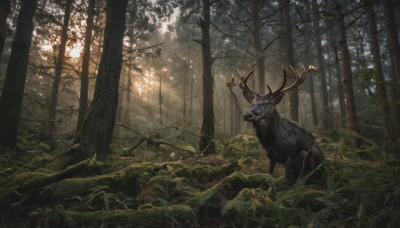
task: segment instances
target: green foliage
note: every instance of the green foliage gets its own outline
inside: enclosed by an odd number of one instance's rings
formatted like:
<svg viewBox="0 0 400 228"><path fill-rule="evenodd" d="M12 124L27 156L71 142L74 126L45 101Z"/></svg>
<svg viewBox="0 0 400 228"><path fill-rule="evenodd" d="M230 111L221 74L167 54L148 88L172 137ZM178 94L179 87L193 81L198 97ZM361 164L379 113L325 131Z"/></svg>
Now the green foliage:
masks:
<svg viewBox="0 0 400 228"><path fill-rule="evenodd" d="M338 138L319 137L318 142L325 151L328 158L304 178L296 182L289 181L282 177L277 178L265 173L266 162L254 137L241 135L219 144L219 154L160 163L148 162L139 162L126 154L123 147L115 145L113 158L104 163L96 161L95 157L60 170L45 168L52 156L45 153L32 159L19 168L12 165L6 156L2 164L11 166L1 170L0 201L0 226L6 227L30 224L39 224L52 227L67 223L85 226L123 226L128 224L132 226L147 227L151 226L182 227L214 225L244 227L384 227L392 227L400 222L400 188L399 167L389 161L384 161L378 144L365 138L363 143L367 145L354 153L346 138L349 132L339 132ZM9 216L18 216L19 220L9 220Z"/></svg>
<svg viewBox="0 0 400 228"><path fill-rule="evenodd" d="M268 197L268 193L262 189L256 188L248 189L250 188L243 188L235 198L227 202L222 209L221 213L226 216L228 213L235 223L236 224L240 224L244 227L265 226L267 218L263 216L267 213L267 209L270 204L271 199Z"/></svg>

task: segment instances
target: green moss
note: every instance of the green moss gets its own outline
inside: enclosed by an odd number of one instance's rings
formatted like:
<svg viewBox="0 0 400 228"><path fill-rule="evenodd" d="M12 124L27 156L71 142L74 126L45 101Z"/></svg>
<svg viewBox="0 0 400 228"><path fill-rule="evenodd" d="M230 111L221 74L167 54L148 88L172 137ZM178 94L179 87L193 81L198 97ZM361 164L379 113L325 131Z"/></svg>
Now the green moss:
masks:
<svg viewBox="0 0 400 228"><path fill-rule="evenodd" d="M234 172L234 173L222 180L223 185L229 185L229 187L235 190L240 190L244 188L261 188L267 190L274 180L272 176L269 174L256 174L248 175L244 174L241 172Z"/></svg>
<svg viewBox="0 0 400 228"><path fill-rule="evenodd" d="M220 181L219 183L206 190L202 192L197 193L193 198L187 200L185 203L191 205L195 207L201 207L207 202L211 199L216 198L229 199L234 197L240 191L245 188L261 188L267 190L271 181L274 179L268 174L262 174L246 175L241 172L234 172L234 173Z"/></svg>
<svg viewBox="0 0 400 228"><path fill-rule="evenodd" d="M174 206L162 207L156 207L146 208L138 211L132 210L110 210L107 217L105 211L100 211L81 213L71 211L67 211L66 214L67 220L82 225L98 225L102 224L113 225L118 225L129 224L132 226L159 226L171 224L181 224L179 225L194 223L195 221L195 213L190 207L183 205L172 205Z"/></svg>
<svg viewBox="0 0 400 228"><path fill-rule="evenodd" d="M148 203L158 201L161 199L159 198L163 199L163 202L167 202L169 198L169 194L168 190L174 187L175 183L170 184L170 177L165 175L158 175L153 177L147 182L137 198L138 203Z"/></svg>
<svg viewBox="0 0 400 228"><path fill-rule="evenodd" d="M185 204L190 205L197 208L204 206L206 202L207 202L218 193L219 193L221 186L221 184L217 184L212 187L208 189L205 191L197 193L195 196L186 201L185 200Z"/></svg>
<svg viewBox="0 0 400 228"><path fill-rule="evenodd" d="M120 171L115 172L103 175L93 177L79 178L70 178L62 180L55 185L53 189L52 196L54 200L58 199L58 200L67 198L75 196L85 196L88 192L88 190L101 185L108 186L113 189L117 189L131 194L137 194L141 189L144 184L159 170L161 166L150 163L136 163L131 165Z"/></svg>
<svg viewBox="0 0 400 228"><path fill-rule="evenodd" d="M239 166L237 162L231 162L233 163L228 163L221 165L214 165L216 166L211 165L197 164L192 167L185 167L179 168L173 171L172 174L176 177L184 177L188 178L193 179L200 182L208 182L222 179L223 178L238 169L239 169Z"/></svg>
<svg viewBox="0 0 400 228"><path fill-rule="evenodd" d="M266 215L267 213L266 206L269 202L265 200L268 196L267 192L261 189L257 188L243 188L235 198L227 202L220 212L224 215L237 224L243 225L241 227L246 227L250 226L252 227L257 226L261 226L265 225L267 220Z"/></svg>
<svg viewBox="0 0 400 228"><path fill-rule="evenodd" d="M41 156L36 156L26 165L24 166L30 170L34 170L45 166L50 160L52 158L50 154L45 153Z"/></svg>

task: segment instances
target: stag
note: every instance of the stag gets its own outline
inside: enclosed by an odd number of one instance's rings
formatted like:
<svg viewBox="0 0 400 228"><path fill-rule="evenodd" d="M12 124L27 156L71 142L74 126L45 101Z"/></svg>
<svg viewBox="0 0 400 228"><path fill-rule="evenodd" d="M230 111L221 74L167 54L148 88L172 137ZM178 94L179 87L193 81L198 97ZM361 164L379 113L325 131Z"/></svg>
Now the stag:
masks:
<svg viewBox="0 0 400 228"><path fill-rule="evenodd" d="M285 176L291 179L297 179L302 177L314 169L323 161L324 157L323 153L316 143L312 134L304 128L297 124L297 123L281 117L275 106L280 103L285 93L295 88L304 82L304 81L312 71L317 71L316 67L310 66L307 70L303 65L301 73L289 65L296 77L295 83L285 88L287 76L285 67L283 73L284 78L283 83L279 89L273 92L267 84L269 93L261 96L253 91L246 82L254 70L251 70L244 78L237 69L237 72L241 79L239 86L243 91L243 95L248 102L253 106L248 112L244 114L244 120L252 122L259 140L267 152L267 155L270 160L269 172L272 173L277 162L285 165Z"/></svg>

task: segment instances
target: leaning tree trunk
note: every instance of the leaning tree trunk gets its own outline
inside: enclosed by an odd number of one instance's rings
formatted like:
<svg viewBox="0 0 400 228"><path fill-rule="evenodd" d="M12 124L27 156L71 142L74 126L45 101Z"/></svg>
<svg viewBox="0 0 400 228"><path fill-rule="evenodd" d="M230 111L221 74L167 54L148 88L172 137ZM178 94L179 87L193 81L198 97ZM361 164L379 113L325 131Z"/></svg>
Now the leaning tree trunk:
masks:
<svg viewBox="0 0 400 228"><path fill-rule="evenodd" d="M350 61L348 46L347 44L346 31L343 13L341 11L341 7L338 1L339 0L335 0L335 9L337 17L337 25L339 30L341 50L343 69L344 78L343 82L345 86L345 90L347 103L348 125L350 130L358 134L359 134L357 117L355 100L354 96L352 79ZM360 141L356 136L352 141L353 148L357 149L361 143Z"/></svg>
<svg viewBox="0 0 400 228"><path fill-rule="evenodd" d="M68 38L68 33L67 35L68 30L69 22L71 11L72 0L67 0L65 8L64 18L61 35L61 40L59 48L58 57L57 57L55 73L53 82L49 113L48 119L49 119L48 129L46 129L50 135L54 133L55 127L56 109L58 101L59 89L61 81L62 67L63 67L66 47L66 45Z"/></svg>
<svg viewBox="0 0 400 228"><path fill-rule="evenodd" d="M290 15L289 0L281 0L280 2L282 10L281 11L281 20L283 25L283 29L284 49L283 51L286 55L284 60L288 65L295 66L293 55L294 56L293 46L293 42L291 28ZM299 121L299 108L298 87L288 92L289 93L290 111L289 109L290 115L290 119L297 122ZM294 80L294 76L292 76L288 81L290 85Z"/></svg>
<svg viewBox="0 0 400 228"><path fill-rule="evenodd" d="M128 0L107 0L106 17L106 23L104 35L104 41L103 50L98 72L93 100L80 132L74 140L81 145L79 157L81 159L91 157L96 153L102 160L109 150L109 146L112 141L112 135L115 122L118 100L118 91L122 59L122 50L125 27L125 16Z"/></svg>
<svg viewBox="0 0 400 228"><path fill-rule="evenodd" d="M392 77L392 81L399 84L400 78L400 50L399 37L397 32L397 28L394 11L395 9L392 0L382 0L384 9L386 28L388 34L388 38L390 49L390 54L392 62L393 73ZM394 87L394 101L400 101L400 87ZM400 121L400 105L395 106L396 113L396 117L397 121Z"/></svg>
<svg viewBox="0 0 400 228"><path fill-rule="evenodd" d="M203 121L201 131L201 136L199 142L199 148L204 154L215 153L215 142L213 141L214 133L214 122L213 99L213 79L211 67L212 66L212 62L210 46L210 8L210 4L209 0L203 0L203 17L200 21L200 25L202 32L202 38L201 42L203 61L203 73L202 77L203 87Z"/></svg>
<svg viewBox="0 0 400 228"><path fill-rule="evenodd" d="M262 50L261 45L260 33L261 23L259 15L259 0L253 0L251 1L252 11L253 29L253 33L254 47L256 51L256 55L258 68L259 88L259 93L262 94L265 92L265 64L264 66L265 59L264 54Z"/></svg>
<svg viewBox="0 0 400 228"><path fill-rule="evenodd" d="M0 105L0 146L12 149L15 149L17 138L17 134L21 113L21 107L24 94L24 89L31 42L32 38L33 24L33 19L37 6L37 0L23 0L22 5L19 11L16 30L14 37L10 58L8 64L3 88L1 92Z"/></svg>
<svg viewBox="0 0 400 228"><path fill-rule="evenodd" d="M81 128L87 111L88 101L88 79L89 73L90 53L90 49L92 38L92 33L94 25L93 21L95 2L95 0L89 0L89 4L87 10L88 18L87 16L86 25L87 23L85 37L83 54L82 59L81 85L80 90L79 109L77 127L77 132L79 132Z"/></svg>
<svg viewBox="0 0 400 228"><path fill-rule="evenodd" d="M0 64L3 50L4 48L6 37L7 19L10 12L10 6L11 8L10 0L2 0L0 3Z"/></svg>
<svg viewBox="0 0 400 228"><path fill-rule="evenodd" d="M322 93L323 113L323 127L326 129L333 129L329 105L328 96L326 77L326 71L324 62L323 57L321 41L321 35L319 23L320 23L320 19L321 17L319 13L314 13L313 16L313 20L314 32L316 40L315 39L316 44L318 60L318 65L320 72L321 89ZM312 6L314 12L318 11L318 7L317 2L316 0L313 0Z"/></svg>

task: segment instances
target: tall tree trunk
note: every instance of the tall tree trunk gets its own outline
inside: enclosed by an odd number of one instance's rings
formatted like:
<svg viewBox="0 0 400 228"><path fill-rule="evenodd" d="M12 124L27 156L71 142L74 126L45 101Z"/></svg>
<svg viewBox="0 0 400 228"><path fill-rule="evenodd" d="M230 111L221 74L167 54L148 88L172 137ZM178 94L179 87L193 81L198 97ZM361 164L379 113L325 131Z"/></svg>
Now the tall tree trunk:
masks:
<svg viewBox="0 0 400 228"><path fill-rule="evenodd" d="M185 87L187 87L186 82L187 82L186 77L187 70L186 68L186 64L183 64L182 85L182 106L183 104L182 113L183 119L187 118L186 117L186 92L187 88Z"/></svg>
<svg viewBox="0 0 400 228"><path fill-rule="evenodd" d="M124 73L125 73L127 68L120 70L122 71L119 84L119 91L118 104L117 111L116 122L117 124L121 124L122 122L122 117L124 109L124 103L123 105L124 99L125 81ZM114 132L115 136L118 137L120 136L120 127L117 126L117 127Z"/></svg>
<svg viewBox="0 0 400 228"><path fill-rule="evenodd" d="M319 23L320 23L320 19L321 17L319 13L314 13L313 15L313 21L314 31L316 38L316 44L318 60L318 65L320 72L321 89L322 93L323 115L323 127L326 129L332 129L332 121L330 117L330 111L328 97L327 85L326 78L326 71L323 56L321 41L321 35ZM313 0L312 6L314 12L318 12L318 7L317 0Z"/></svg>
<svg viewBox="0 0 400 228"><path fill-rule="evenodd" d="M251 3L252 12L253 26L253 35L254 45L256 52L257 63L258 67L259 82L259 94L263 94L265 91L265 64L264 66L265 59L264 54L261 47L260 34L261 23L259 15L259 0L252 0Z"/></svg>
<svg viewBox="0 0 400 228"><path fill-rule="evenodd" d="M234 111L235 113L235 118L236 116L235 121L236 119L235 123L236 121L235 128L235 134L240 134L241 124L241 123L243 119L242 120L242 115L240 113L238 109L238 107L236 107Z"/></svg>
<svg viewBox="0 0 400 228"><path fill-rule="evenodd" d="M341 50L343 69L344 78L343 82L345 86L345 90L347 103L348 125L350 130L351 130L358 134L359 133L357 116L355 100L354 96L352 79L350 61L349 52L347 43L345 23L344 20L344 16L341 10L341 7L338 0L335 0L335 9L337 17L337 25L339 30ZM352 141L353 148L357 149L361 143L358 138L355 137Z"/></svg>
<svg viewBox="0 0 400 228"><path fill-rule="evenodd" d="M66 47L66 45L68 38L68 32L69 22L71 11L72 0L67 0L65 8L64 18L61 35L61 40L59 48L58 57L57 56L56 66L51 97L49 113L48 120L49 118L49 128L45 130L50 134L54 133L55 128L56 110L57 105L58 101L59 89L61 81L62 67L63 67Z"/></svg>
<svg viewBox="0 0 400 228"><path fill-rule="evenodd" d="M190 91L189 108L189 118L192 119L193 119L193 97L194 81L194 74L192 71L190 74Z"/></svg>
<svg viewBox="0 0 400 228"><path fill-rule="evenodd" d="M314 84L314 77L311 77L309 81L310 83L310 100L312 108L312 113L313 125L314 127L318 126L317 110L316 105L315 97Z"/></svg>
<svg viewBox="0 0 400 228"><path fill-rule="evenodd" d="M162 75L163 71L162 68L159 72L159 97L158 95L159 102L159 106L160 122L160 135L162 136L163 123L162 112ZM162 67L162 65L162 61L161 63L161 68Z"/></svg>
<svg viewBox="0 0 400 228"><path fill-rule="evenodd" d="M382 70L380 53L379 52L379 44L378 39L374 4L370 4L368 11L368 20L370 36L371 47L371 51L373 55L374 67L376 75L378 96L378 101L381 107L382 112L384 119L384 124L386 133L392 144L396 145L395 130L391 123L390 110L386 88L384 83L385 81Z"/></svg>
<svg viewBox="0 0 400 228"><path fill-rule="evenodd" d="M125 27L125 17L128 0L107 0L106 15L106 23L104 35L104 45L97 78L93 100L89 108L89 110L82 127L80 134L76 137L75 142L81 145L79 157L81 159L90 157L97 153L101 159L109 152L109 146L112 142L112 137L118 102L118 91L122 59L122 50Z"/></svg>
<svg viewBox="0 0 400 228"><path fill-rule="evenodd" d="M386 30L387 30L390 49L390 53L393 71L392 80L393 82L398 83L400 80L400 50L399 37L397 31L397 27L395 19L393 0L382 0L384 10L386 26ZM394 97L395 101L400 101L400 87L394 87ZM396 113L396 117L397 121L400 121L400 105L395 106Z"/></svg>
<svg viewBox="0 0 400 228"><path fill-rule="evenodd" d="M346 124L346 105L344 93L345 95L345 93L343 85L343 82L340 69L340 63L336 46L334 43L334 41L333 40L331 45L334 51L335 59L335 68L337 76L337 91L338 95L340 112L341 122L341 127L344 127Z"/></svg>
<svg viewBox="0 0 400 228"><path fill-rule="evenodd" d="M214 90L213 89L213 79L211 67L212 67L212 62L210 46L210 0L203 0L203 18L200 19L200 25L202 32L202 37L201 44L202 48L203 66L202 84L203 88L203 121L201 131L201 136L199 142L199 148L204 154L215 153L215 142L213 141L215 125L214 124L213 97Z"/></svg>
<svg viewBox="0 0 400 228"><path fill-rule="evenodd" d="M3 50L4 48L6 37L6 36L7 30L6 32L7 24L7 19L10 12L10 6L11 8L10 0L2 0L0 3L0 64Z"/></svg>
<svg viewBox="0 0 400 228"><path fill-rule="evenodd" d="M314 77L311 77L308 82L309 82L309 87L310 87L309 91L310 95L311 108L313 124L313 127L316 127L318 124L317 110L316 103L315 94L314 81ZM311 16L310 14L312 11L308 0L304 0L303 2L306 7L306 11L310 13L305 15L305 20L310 22L309 23L308 27L306 24L305 35L305 39L311 41L313 37L311 36L315 33L312 30L311 20ZM305 53L305 62L309 62L312 61L312 57L311 48L310 48L307 43L305 47L306 48ZM307 118L306 116L303 117Z"/></svg>
<svg viewBox="0 0 400 228"><path fill-rule="evenodd" d="M133 58L132 53L129 53L129 59L127 62L128 66L127 83L126 93L126 97L127 107L126 105L127 120L130 121L131 113L131 93L132 79L132 75L133 65L132 60ZM130 40L130 50L133 50L133 47L134 41L132 37ZM140 103L141 99L139 99L139 101Z"/></svg>
<svg viewBox="0 0 400 228"><path fill-rule="evenodd" d="M293 46L293 42L291 28L290 15L289 0L280 0L281 14L281 19L283 26L284 51L285 56L284 60L288 65L295 66L293 55L294 55ZM288 92L289 96L290 108L289 113L290 111L290 119L297 122L299 121L299 108L298 87ZM289 84L295 80L293 74L288 81Z"/></svg>
<svg viewBox="0 0 400 228"><path fill-rule="evenodd" d="M88 16L86 22L87 26L85 36L84 47L82 59L82 64L81 81L80 92L79 109L77 127L77 133L81 128L87 111L88 101L88 78L89 74L90 52L90 48L92 39L93 23L94 10L95 4L95 0L89 0L89 3L87 11Z"/></svg>
<svg viewBox="0 0 400 228"><path fill-rule="evenodd" d="M233 94L230 94L229 100L230 102L230 136L233 137L234 133L234 118L235 114L234 109L234 98Z"/></svg>
<svg viewBox="0 0 400 228"><path fill-rule="evenodd" d="M15 149L17 138L17 134L21 113L21 107L24 94L24 89L27 70L27 66L29 57L29 52L32 38L33 24L33 19L37 6L37 0L23 0L22 5L19 11L16 30L14 37L10 58L8 64L3 88L1 92L0 105L0 146L12 149Z"/></svg>

